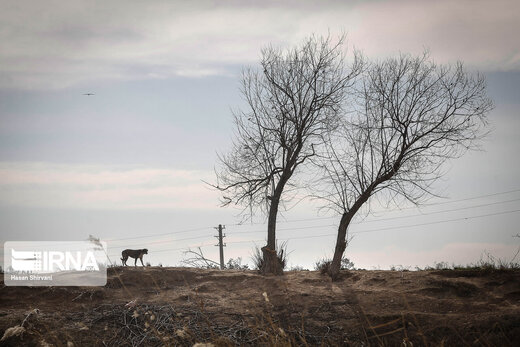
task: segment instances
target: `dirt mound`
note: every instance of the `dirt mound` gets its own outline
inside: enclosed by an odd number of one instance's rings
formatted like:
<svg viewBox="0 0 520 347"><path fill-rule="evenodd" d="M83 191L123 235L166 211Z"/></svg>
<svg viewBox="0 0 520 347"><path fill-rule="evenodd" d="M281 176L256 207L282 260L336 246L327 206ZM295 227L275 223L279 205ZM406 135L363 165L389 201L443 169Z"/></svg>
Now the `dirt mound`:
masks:
<svg viewBox="0 0 520 347"><path fill-rule="evenodd" d="M434 297L447 297L451 296L462 297L468 297L475 296L480 290L476 285L469 283L461 281L432 280L427 283L433 286L421 289L420 291L426 295L430 295Z"/></svg>
<svg viewBox="0 0 520 347"><path fill-rule="evenodd" d="M196 342L212 342L216 345L350 345L354 346L393 345L464 345L508 346L520 340L520 272L511 270L491 273L436 271L403 272L395 271L349 271L337 283L316 272L304 271L290 272L282 276L262 276L252 271L225 271L179 268L129 268L109 268L107 285L103 287L5 287L2 282L0 301L0 335L4 334L8 328L19 326L36 307L39 311L24 322L23 333L3 339L0 345L66 345L69 341L76 346L175 345L191 346Z"/></svg>

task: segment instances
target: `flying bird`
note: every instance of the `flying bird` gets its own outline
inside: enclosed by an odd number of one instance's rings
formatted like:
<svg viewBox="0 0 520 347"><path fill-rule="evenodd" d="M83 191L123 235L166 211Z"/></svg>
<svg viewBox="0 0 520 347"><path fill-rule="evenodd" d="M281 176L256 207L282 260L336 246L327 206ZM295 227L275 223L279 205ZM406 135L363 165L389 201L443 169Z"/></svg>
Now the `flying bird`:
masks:
<svg viewBox="0 0 520 347"><path fill-rule="evenodd" d="M87 96L96 95L94 93L84 93L86 94L82 94Z"/></svg>

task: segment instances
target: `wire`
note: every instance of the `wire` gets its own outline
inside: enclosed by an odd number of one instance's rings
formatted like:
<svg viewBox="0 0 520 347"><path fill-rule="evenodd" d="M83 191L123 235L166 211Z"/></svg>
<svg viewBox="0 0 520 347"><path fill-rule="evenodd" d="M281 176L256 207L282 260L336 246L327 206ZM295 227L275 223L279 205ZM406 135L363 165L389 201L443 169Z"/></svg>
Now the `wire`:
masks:
<svg viewBox="0 0 520 347"><path fill-rule="evenodd" d="M516 210L513 210L487 214L446 220L432 222L401 226L382 228L351 232L350 234L359 234L379 231L400 229L405 228L438 224L471 219L482 218L492 216L507 214L513 213L520 212L520 209ZM301 239L317 238L321 237L332 236L337 236L336 232L331 234L323 234L307 236L284 238L280 238L277 240L285 241ZM254 240L250 241L235 241L227 242L227 244L239 243L256 242L260 242L265 240Z"/></svg>
<svg viewBox="0 0 520 347"><path fill-rule="evenodd" d="M520 188L512 190L494 193L455 200L446 201L435 203L423 204L419 207L427 207L447 204L465 201L474 200L482 198L501 195L508 194L516 192L520 192ZM334 216L329 217L320 217L308 218L292 220L279 221L278 223L289 223L305 221L322 220L327 219L338 218ZM383 211L378 211L381 212L400 211L412 209L417 209L419 206L411 206L413 207L402 208L386 209ZM232 226L242 226L247 224L244 223L237 223L233 224L229 223L225 225ZM247 225L257 225L268 224L264 222L258 222L256 223L248 223Z"/></svg>
<svg viewBox="0 0 520 347"><path fill-rule="evenodd" d="M198 227L200 228L195 228L176 231L132 237L111 239L106 239L103 241L121 241L146 238L157 236L171 235L175 235L189 232L206 230L214 227ZM453 203L458 202L478 199L482 198L507 194L520 191L520 189L511 190L500 192L477 196L461 199L422 205L426 207ZM439 211L437 212L425 213L409 216L392 217L374 220L370 221L354 222L351 224L356 224L373 222L396 219L409 218L417 216L434 214L443 213L443 211ZM280 221L277 223L289 223L305 221L321 220L337 218L337 216L333 216L329 217L321 217L284 221ZM516 201L519 201L520 199L511 200L502 202L498 202L449 210L445 210L447 212L491 205ZM297 230L311 228L313 227L303 227L301 228L293 228L277 229L280 230ZM385 211L399 211L409 209L415 209L418 207L409 207L411 208L395 209L389 209ZM266 230L237 232L235 233L248 233L263 232ZM229 226L244 226L247 224L239 223L233 224L225 224ZM261 225L267 223L251 223L250 225ZM175 242L179 240L171 240Z"/></svg>
<svg viewBox="0 0 520 347"><path fill-rule="evenodd" d="M354 225L392 220L411 218L451 212L494 205L520 201L520 199L510 199L512 200L501 201L490 203L463 207L455 209L445 210L426 213L416 214L408 216L403 216L384 218L373 220L354 222L350 223ZM154 236L173 235L190 232L210 229L210 227L201 227L172 232L135 237L103 240L110 242L146 238ZM437 222L432 222L416 224L405 226L393 227L360 231L352 231L353 234L384 230L390 230L394 229L428 225L433 224L444 223L447 221L439 221ZM192 240L203 239L207 237L205 234L201 236L197 236L179 239L162 240L146 242L146 245L173 242L178 242ZM331 227L335 227L335 224L329 224L325 225L318 225L302 227L282 228L276 229L279 231L304 230ZM484 195L476 197L457 200L458 201L464 201L484 197L500 195L512 192L520 191L520 189L510 191ZM237 231L231 234L245 234L264 233L266 230L254 230L252 231ZM121 246L111 246L111 248L124 248L135 244L137 243L126 243ZM480 218L479 216L475 217L466 217L447 220L448 221L456 221L465 219ZM512 213L505 211L498 214ZM320 236L330 236L329 234L317 235ZM495 215L497 214L489 214L489 216ZM329 217L333 219L338 217ZM294 222L298 220L294 220L289 222ZM307 220L314 220L315 218Z"/></svg>
<svg viewBox="0 0 520 347"><path fill-rule="evenodd" d="M284 228L278 228L275 230L280 231L299 230L318 228L325 227L335 226L335 224L331 224L327 225L318 225L302 227ZM247 234L252 233L265 232L265 230L257 230L253 231L242 231L232 232L232 234Z"/></svg>
<svg viewBox="0 0 520 347"><path fill-rule="evenodd" d="M520 208L516 210L512 210L486 214L480 215L457 218L432 222L416 224L391 227L356 231L351 232L351 234L358 234L374 232L387 230L391 230L414 227L446 223L458 221L475 219L493 216L515 213L520 212ZM315 238L331 236L336 236L336 233L330 233L326 234L321 234L308 236L304 236L284 238L279 238L278 240L284 241ZM226 242L226 244L234 244L247 243L262 242L266 240L264 239L260 240L250 240L234 241ZM186 249L186 247L178 248L159 250L153 252L160 252L180 250ZM191 247L202 247L214 245L210 243L202 244L196 246Z"/></svg>
<svg viewBox="0 0 520 347"><path fill-rule="evenodd" d="M124 240L137 239L150 237L155 236L160 236L167 235L178 234L196 231L205 230L210 228L212 227L201 227L199 228L187 229L179 231L162 233L158 234L150 234L145 236L131 237L127 238L109 239L103 241L117 241Z"/></svg>
<svg viewBox="0 0 520 347"><path fill-rule="evenodd" d="M155 244L167 243L172 242L177 242L191 240L207 238L207 234L202 236L193 237L178 239L164 240L160 240L156 241L146 242L146 245ZM119 247L124 248L122 247L127 247L132 245L141 244L144 242L142 241L138 243L126 243L123 245L117 247Z"/></svg>
<svg viewBox="0 0 520 347"><path fill-rule="evenodd" d="M424 216L457 211L488 206L520 201L520 198L510 200L470 206L454 209L438 211L426 213L416 214L407 216L403 216L384 218L377 219L373 220L352 222L351 225L355 225L367 223L378 222L392 220L403 219ZM276 229L280 231L294 230L298 230L316 228L322 227L335 226L335 223L330 225L320 225L304 227L286 228L280 229ZM239 231L233 233L235 234L245 234L250 233L265 232L265 230L257 230L253 231ZM337 216L333 218L338 218Z"/></svg>
<svg viewBox="0 0 520 347"><path fill-rule="evenodd" d="M350 224L358 224L376 222L392 220L409 218L421 216L425 216L443 213L458 211L470 209L501 204L513 202L520 201L520 197L519 199L515 199L484 204L469 206L460 208L430 212L423 213L406 216L402 216L376 219L367 221L354 222Z"/></svg>
<svg viewBox="0 0 520 347"><path fill-rule="evenodd" d="M457 202L472 200L481 198L494 196L507 194L511 193L518 192L520 191L520 189L515 189L513 190L500 192L494 193L478 196L461 199L448 201L441 202L429 204L425 204L422 206L430 206L447 204Z"/></svg>
<svg viewBox="0 0 520 347"><path fill-rule="evenodd" d="M457 218L453 219L439 221L424 223L409 225L400 226L375 229L360 231L355 231L351 234L356 234L372 232L386 230L390 230L397 229L414 227L421 226L431 225L444 223L457 221L473 219L486 217L500 215L513 213L520 212L520 208L516 210L513 210L500 212L481 215L466 217Z"/></svg>
<svg viewBox="0 0 520 347"><path fill-rule="evenodd" d="M357 225L361 224L385 221L411 218L446 213L470 209L495 205L519 201L520 199L513 199L509 200L483 204L470 206L447 210L437 211L426 213L416 214L408 216L403 216L384 218L373 220L356 222L352 222L351 225ZM179 239L162 240L146 242L147 245L171 242L178 242L190 240L194 240L207 238L207 235L206 235L192 237ZM301 230L323 228L336 226L336 224L328 224L326 225L317 225L302 227L282 228L278 228L277 231L284 231ZM255 230L251 231L237 231L232 233L233 235L238 234L245 234L264 233L266 230ZM120 248L131 246L137 243L125 243L124 246L120 246ZM422 224L414 224L414 226L428 225L428 223L424 223ZM381 230L388 230L385 228ZM182 232L188 232L187 230ZM177 232L178 235L181 232ZM192 229L188 231L195 230ZM205 228L201 230L207 229Z"/></svg>

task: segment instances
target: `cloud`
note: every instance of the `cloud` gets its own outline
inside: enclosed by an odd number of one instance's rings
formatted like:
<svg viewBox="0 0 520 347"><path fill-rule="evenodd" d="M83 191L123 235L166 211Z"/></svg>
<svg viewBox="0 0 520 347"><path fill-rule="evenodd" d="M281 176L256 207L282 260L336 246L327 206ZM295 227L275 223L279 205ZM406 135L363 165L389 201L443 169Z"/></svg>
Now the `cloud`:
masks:
<svg viewBox="0 0 520 347"><path fill-rule="evenodd" d="M520 51L516 34L520 27L519 6L515 1L401 1L344 2L328 1L317 4L305 1L248 3L233 1L218 3L207 1L190 2L168 1L129 2L125 1L49 1L26 1L4 4L0 16L0 87L29 89L60 88L109 80L128 80L182 76L197 77L232 74L237 65L252 64L258 60L261 47L271 43L278 45L294 44L311 33L321 34L347 32L352 43L369 54L377 56L400 51L419 51L426 47L431 48L433 55L442 61L464 60L481 69L520 70Z"/></svg>
<svg viewBox="0 0 520 347"><path fill-rule="evenodd" d="M108 166L40 163L12 163L0 162L0 204L7 206L96 209L208 209L215 208L217 199L216 193L205 186L201 179L211 180L214 173L194 170L150 169L113 167Z"/></svg>
<svg viewBox="0 0 520 347"><path fill-rule="evenodd" d="M475 67L493 70L520 70L520 61L519 57L520 47L515 33L520 29L519 2L509 1L401 1L388 2L366 2L359 7L359 21L365 23L354 28L352 32L353 40L363 46L367 52L375 54L393 53L397 51L406 51L418 52L428 47L439 61L462 60Z"/></svg>

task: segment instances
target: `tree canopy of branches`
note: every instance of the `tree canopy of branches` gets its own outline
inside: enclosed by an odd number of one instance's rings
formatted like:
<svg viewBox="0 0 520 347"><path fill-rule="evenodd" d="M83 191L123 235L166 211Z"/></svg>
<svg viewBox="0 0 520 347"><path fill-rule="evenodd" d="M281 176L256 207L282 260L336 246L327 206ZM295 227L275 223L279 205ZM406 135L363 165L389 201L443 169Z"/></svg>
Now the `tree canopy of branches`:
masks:
<svg viewBox="0 0 520 347"><path fill-rule="evenodd" d="M436 65L427 54L417 57L405 55L370 64L361 77L358 92L358 108L353 116L345 117L344 124L331 133L319 164L323 177L324 188L317 195L326 202L326 207L333 209L341 215L334 256L328 272L334 280L338 276L342 257L347 245L347 231L352 219L362 207L369 208L368 200L377 195L381 201L394 202L400 197L417 204L433 193L430 188L433 182L442 175L441 166L449 159L459 157L468 149L474 148L485 133L487 124L486 116L493 106L492 101L487 97L485 80L482 76L467 73L460 63L454 66Z"/></svg>
<svg viewBox="0 0 520 347"><path fill-rule="evenodd" d="M235 130L233 147L228 154L219 157L220 166L217 170L217 188L223 192L223 205L235 204L241 206L252 215L259 210L268 214L267 245L261 249L265 258L263 273L281 274L282 270L276 255L276 221L280 205L289 198L283 194L287 187L294 185L293 176L299 167L316 154L317 146L321 146L324 133L337 126L348 89L352 87L354 78L361 72L362 59L355 53L352 65L347 69L344 59L343 38L334 43L331 38L311 37L302 44L286 51L271 47L262 49L261 70L247 69L242 74L242 94L248 106L247 110L242 110L234 114Z"/></svg>

